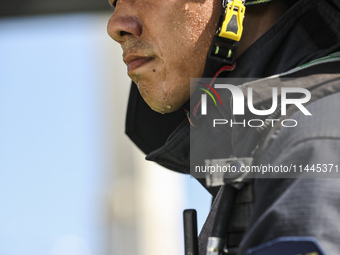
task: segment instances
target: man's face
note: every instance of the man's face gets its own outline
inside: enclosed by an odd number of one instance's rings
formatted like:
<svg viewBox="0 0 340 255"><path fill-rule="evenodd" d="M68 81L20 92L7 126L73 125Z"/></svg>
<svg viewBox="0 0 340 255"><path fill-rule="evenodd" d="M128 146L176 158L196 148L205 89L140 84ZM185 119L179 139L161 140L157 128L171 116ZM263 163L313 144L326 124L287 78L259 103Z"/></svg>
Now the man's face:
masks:
<svg viewBox="0 0 340 255"><path fill-rule="evenodd" d="M123 50L123 59L126 64L129 77L136 83L143 98L152 109L161 113L171 112L180 108L190 97L190 77L202 77L207 53L221 13L221 0L117 0L117 2L110 0L112 4L116 4L116 8L108 24L108 32L111 37L120 44Z"/></svg>

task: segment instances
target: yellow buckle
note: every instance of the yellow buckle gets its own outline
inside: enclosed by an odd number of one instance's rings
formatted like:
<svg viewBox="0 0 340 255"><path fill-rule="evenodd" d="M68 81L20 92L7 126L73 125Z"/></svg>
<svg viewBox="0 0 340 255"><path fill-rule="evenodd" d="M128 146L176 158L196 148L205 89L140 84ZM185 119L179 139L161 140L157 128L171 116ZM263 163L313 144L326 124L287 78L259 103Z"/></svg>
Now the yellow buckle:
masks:
<svg viewBox="0 0 340 255"><path fill-rule="evenodd" d="M239 41L241 37L243 30L243 23L244 15L246 7L244 5L241 0L232 0L234 1L228 3L227 5L225 17L223 22L222 25L219 35L221 37L227 38L235 41Z"/></svg>

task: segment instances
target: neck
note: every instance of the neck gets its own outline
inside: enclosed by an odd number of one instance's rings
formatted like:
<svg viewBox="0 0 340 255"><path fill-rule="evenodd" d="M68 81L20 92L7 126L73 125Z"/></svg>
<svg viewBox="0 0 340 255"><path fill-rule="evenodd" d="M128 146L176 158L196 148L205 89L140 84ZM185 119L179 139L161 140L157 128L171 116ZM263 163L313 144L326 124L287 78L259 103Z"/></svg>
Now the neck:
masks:
<svg viewBox="0 0 340 255"><path fill-rule="evenodd" d="M283 0L274 0L268 4L260 6L253 6L246 9L243 27L244 27L243 34L238 47L236 58L237 58L271 27L273 25L277 22L282 15L286 12L288 8L286 2Z"/></svg>

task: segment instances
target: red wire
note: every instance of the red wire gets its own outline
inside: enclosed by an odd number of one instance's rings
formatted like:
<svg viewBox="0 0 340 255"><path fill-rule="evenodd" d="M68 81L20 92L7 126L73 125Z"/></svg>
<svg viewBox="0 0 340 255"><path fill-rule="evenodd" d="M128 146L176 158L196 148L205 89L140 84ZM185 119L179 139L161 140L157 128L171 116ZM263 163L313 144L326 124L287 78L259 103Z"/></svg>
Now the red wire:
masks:
<svg viewBox="0 0 340 255"><path fill-rule="evenodd" d="M230 71L234 70L235 66L235 63L231 64L233 65L229 65L231 66L226 65L219 69L213 77L210 83L209 84L210 87L212 84L215 80L222 72L226 71ZM201 98L198 103L196 105L193 110L193 116L196 116L197 110L199 106L201 103Z"/></svg>

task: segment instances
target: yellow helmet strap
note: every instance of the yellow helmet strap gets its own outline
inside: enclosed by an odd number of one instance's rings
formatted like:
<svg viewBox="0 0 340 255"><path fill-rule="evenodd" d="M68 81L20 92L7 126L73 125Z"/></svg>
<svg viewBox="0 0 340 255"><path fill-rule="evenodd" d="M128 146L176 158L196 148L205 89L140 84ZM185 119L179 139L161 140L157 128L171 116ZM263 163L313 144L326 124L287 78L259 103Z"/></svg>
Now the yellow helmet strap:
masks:
<svg viewBox="0 0 340 255"><path fill-rule="evenodd" d="M235 61L235 57L238 43L241 38L243 30L243 21L246 7L245 6L245 0L223 0L222 3L223 10L221 16L219 24L208 54L208 57L215 60L220 61L228 65L232 65Z"/></svg>

